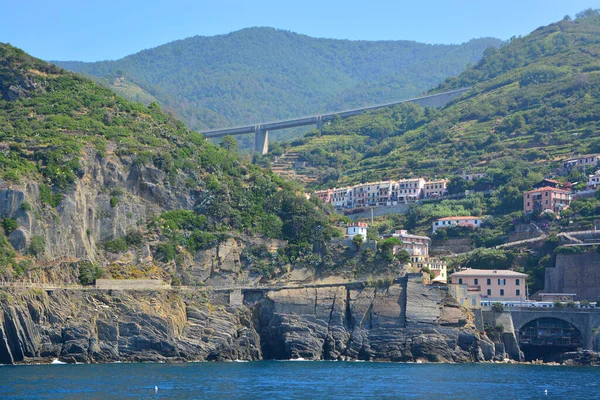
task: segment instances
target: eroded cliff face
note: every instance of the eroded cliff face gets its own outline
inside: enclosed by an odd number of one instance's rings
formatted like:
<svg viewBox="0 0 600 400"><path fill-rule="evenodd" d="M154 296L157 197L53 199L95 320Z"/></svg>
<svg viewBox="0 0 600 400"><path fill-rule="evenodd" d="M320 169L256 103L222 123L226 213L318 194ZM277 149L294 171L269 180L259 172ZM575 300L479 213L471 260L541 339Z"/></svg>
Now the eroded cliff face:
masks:
<svg viewBox="0 0 600 400"><path fill-rule="evenodd" d="M111 291L82 290L76 291L55 290L49 293L42 291L30 291L22 293L3 293L0 316L0 363L39 362L49 361L56 358L68 362L159 361L261 359L260 341L251 324L250 311L245 308L237 309L212 305L204 293L177 293L169 291Z"/></svg>
<svg viewBox="0 0 600 400"><path fill-rule="evenodd" d="M494 344L477 332L468 313L464 312L444 291L424 287L418 282L410 281L384 288L347 288L343 286L293 289L265 292L245 292L244 305L237 307L228 306L228 294L192 291L145 291L56 290L52 291L3 292L0 313L0 363L41 362L56 358L70 362L150 361L291 359L338 360L424 361L431 362L473 362L491 360L495 355Z"/></svg>
<svg viewBox="0 0 600 400"><path fill-rule="evenodd" d="M419 361L442 362L464 362L489 360L494 354L488 350L494 346L488 341L480 337L469 318L445 292L424 287L419 282L409 281L406 285L398 284L385 288L348 289L344 287L293 289L269 293L255 305L255 318L257 330L261 336L264 357L286 359L295 358L337 360Z"/></svg>

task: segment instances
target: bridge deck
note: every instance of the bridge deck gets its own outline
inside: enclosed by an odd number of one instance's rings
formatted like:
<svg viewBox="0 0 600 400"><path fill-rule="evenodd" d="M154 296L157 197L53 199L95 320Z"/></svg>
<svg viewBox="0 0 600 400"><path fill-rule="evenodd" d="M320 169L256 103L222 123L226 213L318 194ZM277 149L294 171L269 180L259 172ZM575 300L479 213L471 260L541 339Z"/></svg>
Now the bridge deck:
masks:
<svg viewBox="0 0 600 400"><path fill-rule="evenodd" d="M370 110L388 107L409 102L413 102L418 104L436 106L437 103L444 104L460 95L460 94L472 88L468 87L441 93L386 103L365 107L305 117L285 120L261 123L250 125L212 130L201 132L205 137L210 138L221 137L227 135L238 135L252 133L258 130L270 131L317 124L320 120L324 122L331 120L337 115L342 118L346 118Z"/></svg>

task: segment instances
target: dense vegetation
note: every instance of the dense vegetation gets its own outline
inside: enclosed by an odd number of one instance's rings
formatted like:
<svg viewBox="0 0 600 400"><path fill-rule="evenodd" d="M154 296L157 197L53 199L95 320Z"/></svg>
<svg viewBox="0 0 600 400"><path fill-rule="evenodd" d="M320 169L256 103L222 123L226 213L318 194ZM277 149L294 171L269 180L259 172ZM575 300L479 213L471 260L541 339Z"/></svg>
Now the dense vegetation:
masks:
<svg viewBox="0 0 600 400"><path fill-rule="evenodd" d="M33 181L40 183L39 202L50 208L58 206L65 195L73 190L76 182L83 177L82 161L99 162L109 156L131 166L148 166L162 171L168 176L164 184L176 190L183 189L199 193L193 210L169 211L150 223L148 229L158 230L163 242L157 248L167 262L185 247L191 252L212 246L224 237L242 233L288 240L291 246L313 246L317 249L336 232L329 224L328 217L311 202L298 195L298 187L255 165L248 164L235 153L206 141L200 134L188 130L183 124L164 113L155 102L147 106L125 100L89 80L32 57L9 45L0 44L0 183L23 184ZM14 220L4 218L0 235L0 263L3 267L12 263L15 255L5 237L16 228ZM134 231L103 244L106 251L117 253L139 245L142 239L139 232ZM108 188L111 208L118 207L124 189L120 187ZM30 253L34 255L44 250L32 237ZM86 271L80 280L87 281L95 272ZM30 208L25 202L22 207Z"/></svg>
<svg viewBox="0 0 600 400"><path fill-rule="evenodd" d="M437 90L445 90L464 85L473 85L475 89L441 110L426 109L410 104L363 114L346 120L335 121L321 132L314 131L288 145L286 150L300 153L315 166L326 186L410 175L451 175L461 170L483 170L497 167L492 161L510 165L516 160L523 160L541 172L550 170L560 159L573 154L600 151L600 140L597 136L600 120L600 19L594 10L580 14L576 20L567 19L538 29L526 37L516 38L498 50L487 50L482 60L455 78L449 80Z"/></svg>
<svg viewBox="0 0 600 400"><path fill-rule="evenodd" d="M137 101L151 101L155 98L161 105L176 112L191 129L213 128L268 121L396 100L416 95L434 87L447 77L461 72L467 64L477 62L486 48L501 44L497 39L477 39L461 45L430 45L407 41L381 41L375 42L320 39L269 28L250 28L224 35L209 37L194 37L146 50L119 60L92 63L70 62L56 62L59 66L95 77L127 97Z"/></svg>

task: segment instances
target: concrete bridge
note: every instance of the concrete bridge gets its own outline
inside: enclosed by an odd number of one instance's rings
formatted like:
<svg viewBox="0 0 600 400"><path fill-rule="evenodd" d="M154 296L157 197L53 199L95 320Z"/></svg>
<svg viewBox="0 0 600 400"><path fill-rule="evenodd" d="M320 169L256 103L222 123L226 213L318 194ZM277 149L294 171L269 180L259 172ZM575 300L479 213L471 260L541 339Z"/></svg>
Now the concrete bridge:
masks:
<svg viewBox="0 0 600 400"><path fill-rule="evenodd" d="M222 137L228 135L239 135L253 133L255 134L255 151L265 155L268 151L268 131L298 127L302 126L315 125L318 129L322 129L325 123L332 120L336 116L343 118L347 118L369 110L373 110L392 106L404 103L413 103L429 107L442 107L465 92L472 88L468 87L437 94L377 105L308 117L249 125L236 127L205 131L201 133L207 138L213 138Z"/></svg>
<svg viewBox="0 0 600 400"><path fill-rule="evenodd" d="M598 344L595 339L595 332L600 326L600 309L580 309L567 307L565 308L550 308L546 309L534 308L530 308L510 309L515 334L521 347L530 344L529 338L525 338L526 334L525 330L529 327L535 327L535 322L556 320L565 323L561 328L559 324L555 326L558 329L562 329L569 335L573 333L580 336L582 349L598 351ZM568 343L560 343L558 340L553 344L558 347L568 347ZM538 328L542 331L545 330L547 334L547 328ZM566 332L570 328L572 332ZM545 345L540 342L539 345Z"/></svg>

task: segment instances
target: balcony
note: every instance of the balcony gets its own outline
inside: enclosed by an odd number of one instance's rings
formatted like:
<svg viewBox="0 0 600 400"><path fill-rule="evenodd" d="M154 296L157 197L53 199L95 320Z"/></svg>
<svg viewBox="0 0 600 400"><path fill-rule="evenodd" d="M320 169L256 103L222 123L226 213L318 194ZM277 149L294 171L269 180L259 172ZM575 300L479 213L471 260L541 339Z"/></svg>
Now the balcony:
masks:
<svg viewBox="0 0 600 400"><path fill-rule="evenodd" d="M481 286L479 285L467 285L467 291L477 292L481 291Z"/></svg>

